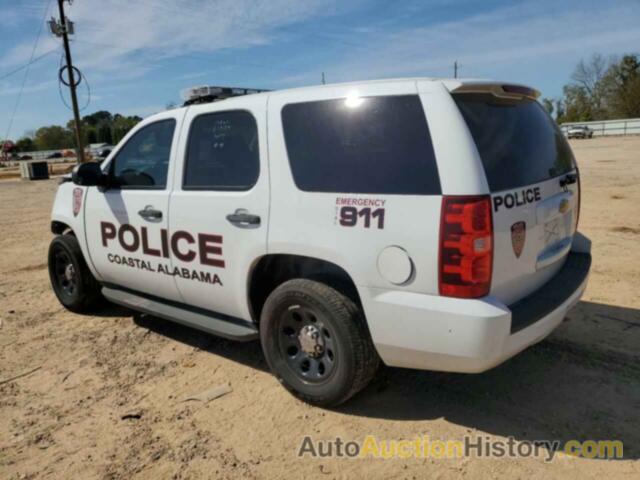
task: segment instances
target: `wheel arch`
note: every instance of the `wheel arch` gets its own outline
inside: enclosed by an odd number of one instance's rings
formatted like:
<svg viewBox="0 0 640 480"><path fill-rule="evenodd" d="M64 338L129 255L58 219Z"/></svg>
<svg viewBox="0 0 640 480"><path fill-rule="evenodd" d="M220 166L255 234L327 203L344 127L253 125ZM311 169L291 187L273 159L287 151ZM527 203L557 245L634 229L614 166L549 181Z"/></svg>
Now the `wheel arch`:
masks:
<svg viewBox="0 0 640 480"><path fill-rule="evenodd" d="M50 226L51 232L56 235L71 234L75 236L75 232L73 230L71 226L64 222L56 220L52 220Z"/></svg>
<svg viewBox="0 0 640 480"><path fill-rule="evenodd" d="M249 274L247 291L249 308L252 320L258 323L265 302L270 293L283 283L293 279L302 278L319 281L328 285L347 296L359 306L361 306L360 298L357 287L350 274L341 266L333 262L320 258L302 255L277 253L265 255L259 258L254 264Z"/></svg>

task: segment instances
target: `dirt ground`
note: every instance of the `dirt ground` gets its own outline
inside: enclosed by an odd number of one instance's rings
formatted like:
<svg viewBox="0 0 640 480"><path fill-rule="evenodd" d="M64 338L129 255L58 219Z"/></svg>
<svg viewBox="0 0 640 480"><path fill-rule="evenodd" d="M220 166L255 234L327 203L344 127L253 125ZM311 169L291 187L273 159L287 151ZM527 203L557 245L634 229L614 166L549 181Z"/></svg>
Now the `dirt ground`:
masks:
<svg viewBox="0 0 640 480"><path fill-rule="evenodd" d="M640 247L640 137L578 140L572 143L581 168L583 193L580 229L592 239L594 260L588 291L565 323L547 340L492 371L478 375L446 374L383 368L370 386L345 406L332 410L313 408L292 398L268 373L258 343L235 344L175 324L111 307L92 317L68 313L57 302L50 288L46 266L50 209L57 181L36 182L2 181L0 189L0 381L37 368L32 374L0 384L0 479L43 478L303 478L477 478L640 478ZM370 433L382 440L412 439L426 435L433 439L461 439L465 435L494 438L580 440L620 439L624 442L624 460L604 460L564 457L545 463L542 458L510 459L301 459L296 456L303 437L362 441ZM225 383L234 391L207 404L182 401L185 397Z"/></svg>

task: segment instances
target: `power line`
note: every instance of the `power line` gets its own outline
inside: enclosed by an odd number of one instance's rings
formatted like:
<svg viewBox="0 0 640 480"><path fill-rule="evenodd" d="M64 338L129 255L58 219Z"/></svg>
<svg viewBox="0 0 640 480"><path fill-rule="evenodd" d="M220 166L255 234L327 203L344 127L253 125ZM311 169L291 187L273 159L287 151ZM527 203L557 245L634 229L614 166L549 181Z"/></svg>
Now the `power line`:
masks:
<svg viewBox="0 0 640 480"><path fill-rule="evenodd" d="M0 81L19 72L49 55L59 50L59 47L54 47L56 48L51 49L36 57L32 60L25 64L7 73L0 76Z"/></svg>
<svg viewBox="0 0 640 480"><path fill-rule="evenodd" d="M35 53L41 36L46 16L48 12L51 0L46 0L46 5L44 9L43 14L32 50L29 60L25 67L26 68L22 83L19 91L9 123L5 137L5 139L8 139L13 123L23 92L28 76L30 64L34 62Z"/></svg>

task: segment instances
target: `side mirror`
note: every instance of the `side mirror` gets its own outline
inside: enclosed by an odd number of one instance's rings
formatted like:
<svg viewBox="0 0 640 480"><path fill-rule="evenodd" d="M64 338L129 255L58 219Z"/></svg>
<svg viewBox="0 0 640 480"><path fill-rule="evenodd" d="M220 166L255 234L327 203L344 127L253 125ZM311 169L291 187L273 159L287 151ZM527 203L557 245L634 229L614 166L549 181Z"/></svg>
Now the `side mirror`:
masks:
<svg viewBox="0 0 640 480"><path fill-rule="evenodd" d="M100 164L93 162L81 164L75 167L72 173L72 182L77 185L84 186L106 186L107 182L107 176L102 171Z"/></svg>

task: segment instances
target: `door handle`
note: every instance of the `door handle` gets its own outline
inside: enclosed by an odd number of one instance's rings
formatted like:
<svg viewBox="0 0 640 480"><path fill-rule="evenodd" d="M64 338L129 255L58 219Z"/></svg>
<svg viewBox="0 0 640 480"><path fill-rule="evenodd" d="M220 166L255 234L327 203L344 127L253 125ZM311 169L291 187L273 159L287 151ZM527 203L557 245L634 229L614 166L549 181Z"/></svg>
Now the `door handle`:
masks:
<svg viewBox="0 0 640 480"><path fill-rule="evenodd" d="M138 214L143 218L147 220L158 220L162 219L162 212L153 208L154 207L150 205L146 205L144 209L139 211Z"/></svg>
<svg viewBox="0 0 640 480"><path fill-rule="evenodd" d="M234 225L241 228L255 228L260 225L261 219L258 215L251 214L245 209L238 209L232 214L228 214L226 217L227 220Z"/></svg>

